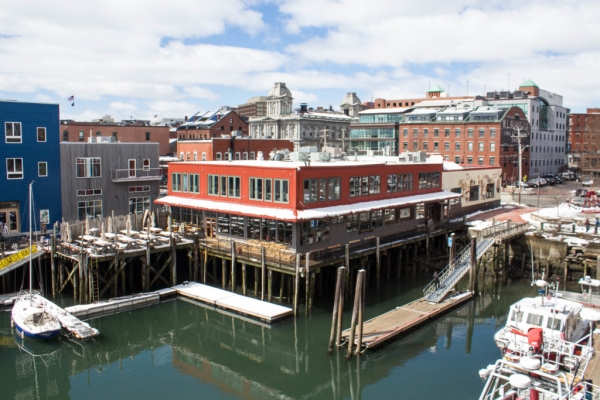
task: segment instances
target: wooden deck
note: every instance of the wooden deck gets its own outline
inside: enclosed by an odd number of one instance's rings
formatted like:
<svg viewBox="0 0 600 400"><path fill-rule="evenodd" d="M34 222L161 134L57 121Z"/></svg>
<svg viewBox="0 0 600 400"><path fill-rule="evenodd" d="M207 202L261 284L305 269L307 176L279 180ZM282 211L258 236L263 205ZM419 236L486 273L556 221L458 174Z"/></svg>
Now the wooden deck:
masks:
<svg viewBox="0 0 600 400"><path fill-rule="evenodd" d="M422 298L419 299L367 321L363 325L363 335L361 347L366 349L373 348L391 339L400 334L418 326L469 300L474 295L468 292L455 296L451 297L440 303L436 304L426 301ZM342 340L346 343L349 339L349 329L342 332ZM358 345L357 338L354 343Z"/></svg>

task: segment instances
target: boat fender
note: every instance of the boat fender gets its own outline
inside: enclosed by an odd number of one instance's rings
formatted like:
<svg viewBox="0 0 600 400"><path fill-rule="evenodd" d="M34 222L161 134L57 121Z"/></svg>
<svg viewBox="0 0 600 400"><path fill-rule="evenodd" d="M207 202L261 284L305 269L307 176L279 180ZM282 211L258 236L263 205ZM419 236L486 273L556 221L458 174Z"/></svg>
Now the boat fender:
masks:
<svg viewBox="0 0 600 400"><path fill-rule="evenodd" d="M490 371L487 369L480 369L479 371L479 375L482 380L485 381L486 381L490 374Z"/></svg>

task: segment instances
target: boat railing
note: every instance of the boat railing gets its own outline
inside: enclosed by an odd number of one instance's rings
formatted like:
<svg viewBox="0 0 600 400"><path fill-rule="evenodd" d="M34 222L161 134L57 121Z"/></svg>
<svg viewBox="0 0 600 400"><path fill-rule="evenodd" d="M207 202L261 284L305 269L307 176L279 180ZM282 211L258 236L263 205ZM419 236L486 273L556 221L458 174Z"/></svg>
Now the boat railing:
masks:
<svg viewBox="0 0 600 400"><path fill-rule="evenodd" d="M600 388L582 379L574 378L572 372L561 371L551 372L546 371L542 368L532 370L527 368L518 361L511 361L503 358L498 360L493 366L489 366L485 386L479 400L529 398L530 389L537 390L539 398L564 399L600 399ZM521 375L529 378L524 381L529 381L531 385L524 385L517 387L512 385L514 375ZM544 365L544 359L540 365Z"/></svg>

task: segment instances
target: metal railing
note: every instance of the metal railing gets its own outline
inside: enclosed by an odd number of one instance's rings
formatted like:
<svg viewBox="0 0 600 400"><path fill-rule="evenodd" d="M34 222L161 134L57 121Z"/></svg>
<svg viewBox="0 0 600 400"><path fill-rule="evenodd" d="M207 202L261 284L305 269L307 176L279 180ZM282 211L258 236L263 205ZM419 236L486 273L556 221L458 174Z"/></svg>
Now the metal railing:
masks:
<svg viewBox="0 0 600 400"><path fill-rule="evenodd" d="M111 179L114 181L121 181L144 180L161 180L162 178L163 168L142 168L140 169L121 169L111 170Z"/></svg>

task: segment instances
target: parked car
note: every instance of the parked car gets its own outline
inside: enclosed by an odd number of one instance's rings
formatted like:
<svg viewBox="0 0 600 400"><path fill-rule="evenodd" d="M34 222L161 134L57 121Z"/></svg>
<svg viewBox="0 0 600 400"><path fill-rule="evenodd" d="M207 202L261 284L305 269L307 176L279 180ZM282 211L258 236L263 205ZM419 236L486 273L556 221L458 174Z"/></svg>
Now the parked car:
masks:
<svg viewBox="0 0 600 400"><path fill-rule="evenodd" d="M547 180L543 178L533 178L528 181L528 184L532 187L538 187L543 186L548 184Z"/></svg>
<svg viewBox="0 0 600 400"><path fill-rule="evenodd" d="M515 181L513 185L517 188L521 187L525 188L529 188L531 186L528 183L520 181Z"/></svg>
<svg viewBox="0 0 600 400"><path fill-rule="evenodd" d="M551 176L546 176L542 179L545 179L548 183L549 185L553 185L557 183L558 183L556 179Z"/></svg>
<svg viewBox="0 0 600 400"><path fill-rule="evenodd" d="M584 189L580 188L576 190L575 195L577 197L586 197L588 190L589 189Z"/></svg>
<svg viewBox="0 0 600 400"><path fill-rule="evenodd" d="M585 187L588 186L586 187L591 187L593 184L593 180L589 179L588 179L586 180L585 180L581 182L581 186Z"/></svg>

